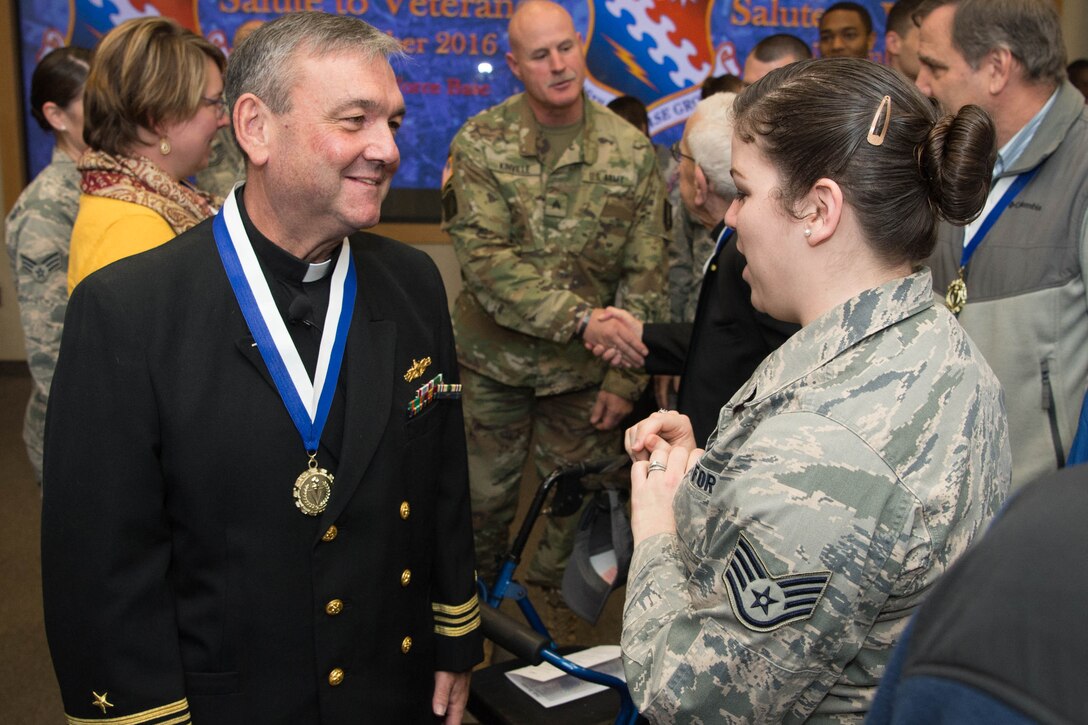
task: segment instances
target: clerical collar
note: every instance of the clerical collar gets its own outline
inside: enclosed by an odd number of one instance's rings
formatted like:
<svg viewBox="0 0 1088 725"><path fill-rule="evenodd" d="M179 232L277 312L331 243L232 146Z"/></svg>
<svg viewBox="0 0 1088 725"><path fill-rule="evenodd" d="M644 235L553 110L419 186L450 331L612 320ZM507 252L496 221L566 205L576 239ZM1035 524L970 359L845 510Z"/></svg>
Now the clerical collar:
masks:
<svg viewBox="0 0 1088 725"><path fill-rule="evenodd" d="M257 229L249 216L244 203L244 184L235 191L242 223L261 265L276 278L297 282L307 283L324 279L333 269L333 258L319 263L310 263L297 258L274 243Z"/></svg>

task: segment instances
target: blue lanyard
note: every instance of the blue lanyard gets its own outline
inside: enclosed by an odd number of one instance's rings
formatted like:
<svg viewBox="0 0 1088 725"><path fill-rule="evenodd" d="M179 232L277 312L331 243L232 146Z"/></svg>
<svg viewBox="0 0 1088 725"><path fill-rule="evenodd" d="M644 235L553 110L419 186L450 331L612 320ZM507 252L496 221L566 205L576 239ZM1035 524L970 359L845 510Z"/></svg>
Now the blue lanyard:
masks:
<svg viewBox="0 0 1088 725"><path fill-rule="evenodd" d="M703 271L704 275L708 273L712 264L714 263L724 245L733 235L736 230L724 225L722 230L719 234L716 242L716 246L714 251L704 264Z"/></svg>
<svg viewBox="0 0 1088 725"><path fill-rule="evenodd" d="M1041 163L1034 168L1020 174L1005 192L987 216L970 241L962 250L960 267L962 271L967 265L971 257L984 238L1006 208L1031 180L1041 167Z"/></svg>
<svg viewBox="0 0 1088 725"><path fill-rule="evenodd" d="M315 413L312 418L288 370L264 317L255 297L231 238L224 215L228 205L224 205L213 221L214 238L227 275L248 326L283 402L296 428L301 436L307 452L312 453L318 450L322 431L326 423L343 358L346 341L355 304L357 284L355 268L351 253L346 254L347 267L343 285L343 301ZM267 284L262 277L252 283ZM320 378L320 370L315 370L315 381Z"/></svg>

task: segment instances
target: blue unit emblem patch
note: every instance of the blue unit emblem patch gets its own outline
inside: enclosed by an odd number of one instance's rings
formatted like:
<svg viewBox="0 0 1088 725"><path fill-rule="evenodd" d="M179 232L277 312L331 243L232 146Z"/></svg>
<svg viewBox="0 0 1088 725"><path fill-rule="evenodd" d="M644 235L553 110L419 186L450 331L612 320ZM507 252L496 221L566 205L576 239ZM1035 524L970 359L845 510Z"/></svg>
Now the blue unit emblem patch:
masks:
<svg viewBox="0 0 1088 725"><path fill-rule="evenodd" d="M831 572L827 571L785 575L778 577L772 576L750 542L741 534L728 561L724 577L731 606L736 618L748 628L755 631L768 632L798 620L806 619L812 615L830 580Z"/></svg>

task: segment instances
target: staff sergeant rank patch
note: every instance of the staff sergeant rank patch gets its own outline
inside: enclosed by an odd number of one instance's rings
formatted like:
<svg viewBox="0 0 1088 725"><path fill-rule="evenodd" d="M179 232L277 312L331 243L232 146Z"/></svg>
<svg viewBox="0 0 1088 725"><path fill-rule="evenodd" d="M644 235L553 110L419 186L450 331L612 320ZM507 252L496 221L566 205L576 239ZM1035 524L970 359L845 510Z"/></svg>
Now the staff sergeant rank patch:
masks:
<svg viewBox="0 0 1088 725"><path fill-rule="evenodd" d="M764 563L749 541L741 534L728 561L724 577L732 610L739 621L752 631L769 632L795 621L809 618L814 611L831 577L831 572L827 571L785 575L778 577L771 576Z"/></svg>

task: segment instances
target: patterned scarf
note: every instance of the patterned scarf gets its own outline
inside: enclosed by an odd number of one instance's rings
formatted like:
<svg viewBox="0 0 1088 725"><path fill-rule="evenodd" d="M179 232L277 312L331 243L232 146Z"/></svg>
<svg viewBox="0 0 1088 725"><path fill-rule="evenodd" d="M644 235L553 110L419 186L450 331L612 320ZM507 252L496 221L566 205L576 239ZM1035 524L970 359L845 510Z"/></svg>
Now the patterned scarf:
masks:
<svg viewBox="0 0 1088 725"><path fill-rule="evenodd" d="M130 202L149 208L162 216L178 235L215 214L223 200L173 179L152 161L140 156L114 156L102 151L87 149L78 161L78 168L82 172L81 189L85 194Z"/></svg>

